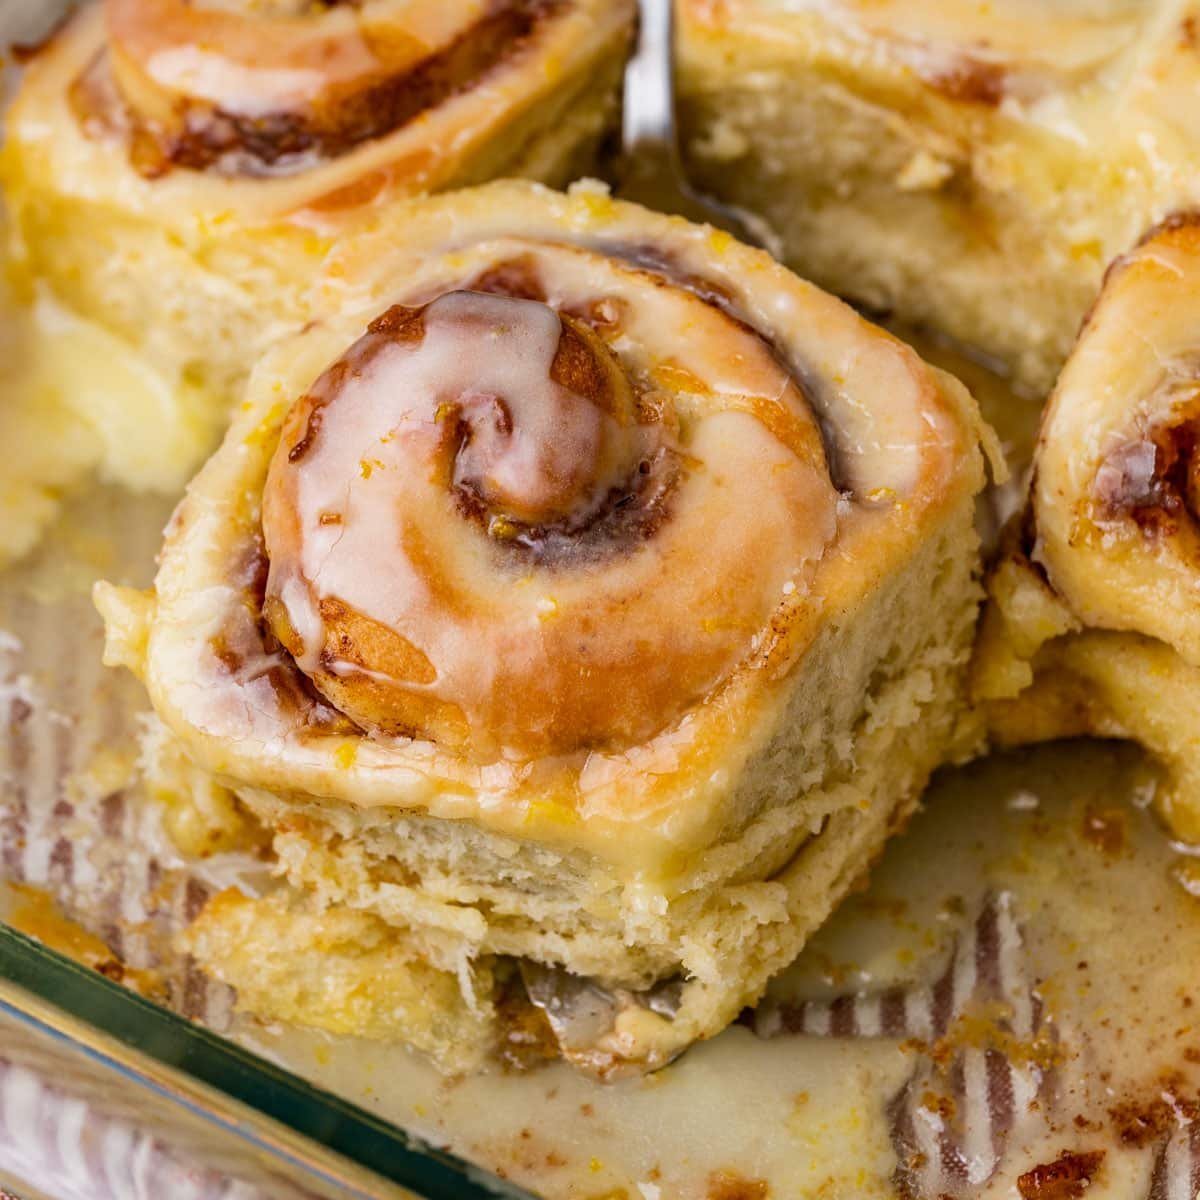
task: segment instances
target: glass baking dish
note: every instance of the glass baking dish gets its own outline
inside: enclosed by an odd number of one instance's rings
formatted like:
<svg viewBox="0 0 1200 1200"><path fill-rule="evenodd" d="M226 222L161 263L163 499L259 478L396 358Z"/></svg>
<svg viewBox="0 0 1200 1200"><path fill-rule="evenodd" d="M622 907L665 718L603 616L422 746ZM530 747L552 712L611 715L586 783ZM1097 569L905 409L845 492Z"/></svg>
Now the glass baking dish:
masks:
<svg viewBox="0 0 1200 1200"><path fill-rule="evenodd" d="M133 497L100 487L69 502L43 547L0 579L0 1190L51 1200L418 1196L438 1200L544 1195L557 1200L767 1200L788 1195L843 1200L896 1195L1014 1196L1023 1172L1066 1151L1107 1155L1088 1198L1160 1196L1155 1180L1200 1156L1189 1122L1173 1124L1167 1094L1195 1113L1200 1037L1189 1043L1190 963L1200 960L1195 852L1168 843L1147 806L1155 778L1132 749L1075 743L987 761L940 777L908 834L895 840L872 877L774 986L758 1011L650 1078L601 1086L558 1064L536 1072L445 1082L407 1051L250 1022L234 1013L230 993L169 952L173 934L216 888L246 880L254 866L216 858L198 866L183 860L124 790L125 752L146 703L137 683L100 665L100 626L88 594L96 577L145 586L173 497ZM1005 955L1005 993L981 1000L1028 1013L1028 1046L955 1043L943 1009L976 996L982 947ZM972 365L955 360L1018 464L1028 459L1036 415ZM1062 1106L1062 1118L1007 1127L968 1084L981 1065L1000 1094L1032 1098L1030 1113ZM42 0L0 0L0 44L36 37L55 14ZM1087 1024L1099 1005L1112 1038ZM928 1147L940 1148L942 1176L930 1167ZM1154 936L1118 938L1121 929L1153 930ZM928 1122L916 1147L913 1120Z"/></svg>
<svg viewBox="0 0 1200 1200"><path fill-rule="evenodd" d="M144 1195L177 1196L185 1183L201 1195L236 1181L245 1197L326 1197L336 1200L422 1196L471 1200L528 1195L183 1019L4 925L0 925L0 1093L3 1097L8 1150L0 1155L0 1181L25 1197L44 1193L50 1200L132 1194L130 1187L140 1182ZM97 1162L110 1191L99 1189L91 1172ZM120 1140L119 1152L95 1145Z"/></svg>

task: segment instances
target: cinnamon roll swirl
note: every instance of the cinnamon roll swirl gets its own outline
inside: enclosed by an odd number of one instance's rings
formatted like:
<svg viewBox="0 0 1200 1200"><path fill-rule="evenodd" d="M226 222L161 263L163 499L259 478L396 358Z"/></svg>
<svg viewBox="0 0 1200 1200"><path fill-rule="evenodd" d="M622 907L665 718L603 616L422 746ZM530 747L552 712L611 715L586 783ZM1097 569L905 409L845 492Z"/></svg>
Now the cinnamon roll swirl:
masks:
<svg viewBox="0 0 1200 1200"><path fill-rule="evenodd" d="M502 1040L501 1013L545 1011L547 1039L579 1066L603 1076L655 1066L725 1026L795 954L913 806L931 768L963 746L959 701L979 594L972 502L982 483L979 419L964 389L855 313L728 236L614 201L598 188L563 196L532 185L496 184L415 205L340 244L315 287L325 311L260 362L226 442L193 482L168 531L155 588L148 595L100 586L111 661L140 671L158 714L189 753L270 827L286 890L264 900L228 893L202 914L190 935L190 950L259 1013L413 1042L452 1067L464 1067ZM324 955L328 988L311 988Z"/></svg>
<svg viewBox="0 0 1200 1200"><path fill-rule="evenodd" d="M1200 552L1200 457L1200 338L1195 327L1200 305L1200 216L1188 212L1171 218L1150 232L1135 249L1115 262L1047 408L1035 456L1035 472L1028 509L990 580L991 597L976 664L976 690L988 705L994 737L1000 744L1091 733L1138 740L1167 768L1158 801L1178 836L1200 841L1200 625L1196 605Z"/></svg>
<svg viewBox="0 0 1200 1200"><path fill-rule="evenodd" d="M815 281L874 310L929 327L993 359L1039 399L1049 392L1110 261L1152 224L1198 195L1195 89L1200 81L1200 5L1161 0L1069 0L1049 5L1036 0L836 0L775 4L757 0L677 0L681 121L689 172L706 189L763 216L777 230L787 257Z"/></svg>
<svg viewBox="0 0 1200 1200"><path fill-rule="evenodd" d="M369 3L311 3L299 0L96 0L84 6L29 62L7 120L3 178L13 222L15 264L66 308L116 334L169 378L210 389L214 411L223 419L230 394L270 339L308 319L304 283L344 223L365 219L392 199L515 174L563 184L587 169L613 115L634 0L373 0Z"/></svg>

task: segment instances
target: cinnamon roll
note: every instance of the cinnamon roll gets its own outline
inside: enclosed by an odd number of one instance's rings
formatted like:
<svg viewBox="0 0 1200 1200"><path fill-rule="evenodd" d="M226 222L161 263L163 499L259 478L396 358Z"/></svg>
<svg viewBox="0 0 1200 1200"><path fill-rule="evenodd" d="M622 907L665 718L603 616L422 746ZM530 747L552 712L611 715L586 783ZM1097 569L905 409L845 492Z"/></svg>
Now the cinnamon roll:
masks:
<svg viewBox="0 0 1200 1200"><path fill-rule="evenodd" d="M975 667L975 689L987 705L994 740L1001 744L1084 734L1129 738L1142 742L1167 768L1157 799L1178 836L1200 841L1200 623L1195 610L1200 567L1200 459L1196 455L1200 424L1200 216L1189 213L1170 218L1114 263L1047 408L1035 456L1035 470L1029 506L989 581L991 596Z"/></svg>
<svg viewBox="0 0 1200 1200"><path fill-rule="evenodd" d="M973 502L983 480L979 418L965 390L849 309L726 235L614 201L598 186L563 194L506 182L418 203L341 243L315 286L325 311L259 363L225 443L195 479L168 530L154 590L97 589L109 630L108 659L139 671L160 717L188 751L270 828L285 890L263 899L228 892L203 912L189 935L189 950L258 1013L411 1042L460 1069L499 1045L515 1010L578 1066L603 1076L661 1065L693 1041L718 1033L788 963L911 810L932 767L966 745L959 701L979 596Z"/></svg>
<svg viewBox="0 0 1200 1200"><path fill-rule="evenodd" d="M342 224L369 216L391 199L516 174L563 184L587 168L613 115L634 0L373 0L369 3L236 0L98 0L85 6L31 58L8 117L3 179L13 222L16 265L68 309L116 334L169 377L211 389L214 408L223 418L229 394L270 339L308 319L304 283Z"/></svg>
<svg viewBox="0 0 1200 1200"><path fill-rule="evenodd" d="M1108 264L1153 223L1196 196L1199 134L1192 97L1200 80L1200 4L1011 0L985 5L959 0L841 0L770 5L762 0L677 0L681 118L689 171L706 190L763 215L777 231L788 259L823 285L870 308L930 327L992 358L1039 398L1049 391Z"/></svg>

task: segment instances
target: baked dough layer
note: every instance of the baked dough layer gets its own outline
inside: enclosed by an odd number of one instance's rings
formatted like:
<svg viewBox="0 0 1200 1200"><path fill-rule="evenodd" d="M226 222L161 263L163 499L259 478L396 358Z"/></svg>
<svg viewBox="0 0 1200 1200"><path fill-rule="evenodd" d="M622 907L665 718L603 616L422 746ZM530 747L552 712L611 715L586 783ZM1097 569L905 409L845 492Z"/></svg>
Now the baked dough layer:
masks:
<svg viewBox="0 0 1200 1200"><path fill-rule="evenodd" d="M910 571L856 622L858 644L832 648L823 667L812 664L815 691L846 688L856 663L881 656L906 665L900 674L863 695L841 738L854 761L816 777L801 748L775 755L759 768L795 794L731 839L709 846L668 896L629 882L588 856L564 854L534 841L502 838L434 818L338 805L292 804L264 792L238 788L240 800L275 833L274 851L289 886L289 900L228 894L205 910L187 937L187 948L208 971L237 989L242 1007L262 1015L355 1035L410 1042L451 1072L476 1068L510 1038L510 1014L496 1004L492 978L498 959L554 963L612 993L645 993L662 981L685 980L670 1019L633 1004L581 1055L583 1067L605 1077L664 1064L693 1042L716 1035L759 997L771 976L789 964L909 817L933 768L976 747L976 731L963 718L961 679L974 628L974 605L961 602L972 586L958 550L973 534L969 519L959 518L933 541ZM396 993L420 995L426 981L439 1002L426 1013L396 1002ZM333 939L329 929L362 931ZM882 645L879 629L898 631ZM331 982L313 989L327 968ZM908 632L924 628L923 645Z"/></svg>
<svg viewBox="0 0 1200 1200"><path fill-rule="evenodd" d="M789 263L825 287L874 309L936 330L992 358L1038 397L1049 391L1109 262L1152 224L1196 195L1196 147L1200 140L1192 98L1200 75L1195 4L1125 3L1047 5L1021 0L983 6L958 0L914 4L852 0L784 5L761 0L679 0L681 121L689 170L704 189L763 215L779 234Z"/></svg>

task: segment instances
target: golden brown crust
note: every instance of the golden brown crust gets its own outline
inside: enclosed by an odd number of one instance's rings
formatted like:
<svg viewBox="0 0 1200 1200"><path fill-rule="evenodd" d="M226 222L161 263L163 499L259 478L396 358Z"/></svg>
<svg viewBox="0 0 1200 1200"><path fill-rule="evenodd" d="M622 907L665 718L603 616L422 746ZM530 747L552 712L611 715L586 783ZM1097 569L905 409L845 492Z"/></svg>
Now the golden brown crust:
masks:
<svg viewBox="0 0 1200 1200"><path fill-rule="evenodd" d="M191 245L199 217L203 234L224 235L280 217L319 232L348 211L378 204L388 195L428 192L504 172L557 179L581 168L608 115L606 109L632 29L633 0L463 0L452 5L381 0L362 6L297 5L298 15L282 15L287 6L183 5L181 0L99 0L83 7L29 67L8 118L7 138L18 168L56 199L86 177L86 195L97 207L165 224ZM124 40L112 35L108 5L127 9L134 33ZM195 30L214 22L231 26L227 36L201 38ZM395 103L379 104L370 89L392 87ZM151 19L164 6L176 18L162 23ZM186 157L201 169L184 168L171 155Z"/></svg>
<svg viewBox="0 0 1200 1200"><path fill-rule="evenodd" d="M477 85L500 63L523 52L542 23L556 17L563 0L496 0L468 7L461 28L450 30L435 22L440 44L427 42L420 18L411 31L404 12L343 15L347 10L287 16L195 7L180 0L107 0L108 49L78 81L73 96L81 119L95 128L120 132L128 145L132 164L151 179L175 166L249 176L297 171L387 134L467 88ZM270 77L288 74L304 80L282 96ZM192 79L199 79L200 92L189 90ZM160 66L184 60L186 67Z"/></svg>
<svg viewBox="0 0 1200 1200"><path fill-rule="evenodd" d="M770 261L721 235L615 202L592 188L566 197L523 185L495 185L412 206L343 243L326 270L337 304L265 363L224 446L194 483L164 552L145 675L157 709L202 760L248 787L308 792L369 809L381 804L481 822L488 829L676 868L679 846L710 838L734 778L722 765L777 735L802 662L835 635L836 621L904 565L980 484L976 420L964 395L905 347ZM574 415L530 442L525 461L601 464L558 491L517 471L523 500L559 516L540 539L513 508L503 426L491 397L500 396L516 430L532 420L526 400L551 394ZM522 376L507 356L446 341L434 308L482 282L498 290L469 296L529 338L546 375ZM550 378L566 325L577 336L583 364L595 338L620 364L635 401L628 424ZM623 445L649 438L653 462L677 463L678 477L662 476L666 507L652 532L622 525L639 506L611 493L632 478ZM231 559L266 526L280 611L230 587ZM310 412L287 412L364 335L382 343L372 362L343 364L338 391L309 437ZM440 402L474 390L475 441L463 463L438 416ZM464 511L454 474L485 481L486 511ZM353 676L361 710L308 681L324 673L334 689ZM382 330L416 332L416 318L392 306L424 310L422 343L391 343ZM399 412L424 450L406 461L396 429ZM263 488L273 459L292 496ZM272 683L277 669L294 676L293 700ZM363 618L392 632L376 640ZM350 640L329 640L327 620ZM536 291L545 301L503 295ZM357 733L355 712L374 732Z"/></svg>
<svg viewBox="0 0 1200 1200"><path fill-rule="evenodd" d="M1028 507L989 579L990 600L976 653L975 692L987 702L992 741L1000 745L1084 734L1132 738L1147 747L1168 769L1156 801L1178 836L1192 838L1197 830L1195 704L1200 632L1195 616L1196 574L1200 567L1200 348L1195 317L1200 308L1200 214L1187 209L1163 219L1112 265L1043 417Z"/></svg>
<svg viewBox="0 0 1200 1200"><path fill-rule="evenodd" d="M1164 638L1192 661L1200 646L1178 589L1190 587L1185 578L1200 561L1200 468L1195 455L1200 422L1200 358L1189 318L1200 287L1200 216L1186 209L1159 222L1109 268L1103 288L1045 414L1038 445L1031 503L1037 534L1037 556L1057 590L1085 623L1099 628L1126 629ZM1160 596L1162 611L1152 612L1151 594Z"/></svg>

